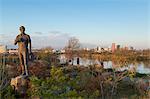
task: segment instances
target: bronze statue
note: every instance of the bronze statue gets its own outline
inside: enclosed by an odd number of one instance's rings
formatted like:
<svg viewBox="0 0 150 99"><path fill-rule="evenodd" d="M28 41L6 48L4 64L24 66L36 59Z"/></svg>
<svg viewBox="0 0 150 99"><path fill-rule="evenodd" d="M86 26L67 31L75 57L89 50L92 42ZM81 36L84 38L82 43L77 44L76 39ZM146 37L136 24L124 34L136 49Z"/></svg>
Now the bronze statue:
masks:
<svg viewBox="0 0 150 99"><path fill-rule="evenodd" d="M20 34L16 37L14 44L16 45L18 42L18 51L20 63L22 72L22 75L24 75L28 76L28 66L29 56L31 53L31 41L30 36L25 33L25 28L26 27L22 26L18 29L20 30ZM29 51L28 48L28 44L29 46Z"/></svg>

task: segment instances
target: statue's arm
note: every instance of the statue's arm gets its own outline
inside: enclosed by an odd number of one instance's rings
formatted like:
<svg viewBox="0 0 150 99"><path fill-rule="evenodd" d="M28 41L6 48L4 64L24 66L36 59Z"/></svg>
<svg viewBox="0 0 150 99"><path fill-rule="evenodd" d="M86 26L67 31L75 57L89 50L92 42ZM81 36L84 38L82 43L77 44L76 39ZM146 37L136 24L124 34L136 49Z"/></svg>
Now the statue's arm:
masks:
<svg viewBox="0 0 150 99"><path fill-rule="evenodd" d="M17 36L14 42L14 44L15 46L18 42L18 36Z"/></svg>
<svg viewBox="0 0 150 99"><path fill-rule="evenodd" d="M32 53L31 47L32 48L31 40L30 36L28 36L29 40L29 53Z"/></svg>

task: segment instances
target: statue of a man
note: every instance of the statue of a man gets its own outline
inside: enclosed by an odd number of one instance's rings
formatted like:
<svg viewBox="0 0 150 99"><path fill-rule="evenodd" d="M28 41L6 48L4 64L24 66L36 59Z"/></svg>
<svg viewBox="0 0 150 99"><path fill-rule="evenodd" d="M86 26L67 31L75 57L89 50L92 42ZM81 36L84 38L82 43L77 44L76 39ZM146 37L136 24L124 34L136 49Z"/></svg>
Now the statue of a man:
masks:
<svg viewBox="0 0 150 99"><path fill-rule="evenodd" d="M22 26L19 28L20 32L20 33L16 38L14 43L15 45L18 44L18 51L20 63L22 72L22 75L24 75L28 76L28 67L27 69L28 65L29 56L31 52L31 41L30 36L25 33L25 28L26 27ZM28 44L29 46L29 51L28 48Z"/></svg>

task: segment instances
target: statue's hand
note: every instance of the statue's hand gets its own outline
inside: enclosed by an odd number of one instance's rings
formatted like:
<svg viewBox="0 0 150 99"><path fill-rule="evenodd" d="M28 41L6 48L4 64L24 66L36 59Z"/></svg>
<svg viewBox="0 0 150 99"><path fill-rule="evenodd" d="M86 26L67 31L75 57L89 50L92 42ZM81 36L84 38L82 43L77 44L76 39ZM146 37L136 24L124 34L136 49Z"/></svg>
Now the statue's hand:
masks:
<svg viewBox="0 0 150 99"><path fill-rule="evenodd" d="M31 51L29 54L29 60L32 61L33 59L33 53Z"/></svg>
<svg viewBox="0 0 150 99"><path fill-rule="evenodd" d="M18 43L15 41L14 44L15 45Z"/></svg>
<svg viewBox="0 0 150 99"><path fill-rule="evenodd" d="M29 55L32 55L32 53L33 52L29 51Z"/></svg>
<svg viewBox="0 0 150 99"><path fill-rule="evenodd" d="M19 38L18 41L19 42L23 42L23 38Z"/></svg>

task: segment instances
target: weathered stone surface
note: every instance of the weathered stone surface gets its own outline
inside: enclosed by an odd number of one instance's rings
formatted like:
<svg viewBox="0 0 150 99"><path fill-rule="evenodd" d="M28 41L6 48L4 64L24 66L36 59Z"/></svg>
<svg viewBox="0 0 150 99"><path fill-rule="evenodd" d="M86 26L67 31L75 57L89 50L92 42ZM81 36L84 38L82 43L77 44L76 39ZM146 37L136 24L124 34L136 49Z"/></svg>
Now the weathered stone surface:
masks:
<svg viewBox="0 0 150 99"><path fill-rule="evenodd" d="M28 86L29 81L27 77L28 76L18 76L16 77L11 79L11 86L13 87L15 91L21 94L25 94Z"/></svg>

